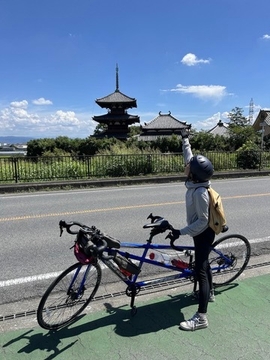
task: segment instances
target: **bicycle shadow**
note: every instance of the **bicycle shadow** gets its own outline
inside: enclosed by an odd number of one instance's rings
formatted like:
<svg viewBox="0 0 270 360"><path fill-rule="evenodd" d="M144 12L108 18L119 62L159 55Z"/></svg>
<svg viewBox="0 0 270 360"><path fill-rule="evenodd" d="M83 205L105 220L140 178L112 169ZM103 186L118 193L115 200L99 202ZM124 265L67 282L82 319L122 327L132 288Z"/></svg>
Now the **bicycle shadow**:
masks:
<svg viewBox="0 0 270 360"><path fill-rule="evenodd" d="M19 350L18 349L17 354L23 354L21 353L30 354L37 350L47 352L45 353L54 352L46 357L42 359L46 360L51 360L53 359L73 346L78 340L77 339L66 346L60 350L58 347L61 343L61 339L57 336L50 336L53 335L49 332L46 334L39 333L33 334L34 330L30 330L15 338L11 340L2 346L3 348L8 347L17 342L26 340L28 343Z"/></svg>
<svg viewBox="0 0 270 360"><path fill-rule="evenodd" d="M163 300L155 302L154 298L151 302L138 304L138 310L136 315L132 317L130 307L126 305L115 307L109 302L103 304L107 311L97 319L87 321L87 317L91 317L91 315L81 315L76 322L65 328L55 331L50 331L46 333L41 332L32 334L36 330L30 330L16 338L3 345L3 348L10 346L15 342L27 340L27 343L17 352L29 354L37 350L51 353L43 360L51 360L67 350L76 344L82 334L88 332L109 327L106 331L112 331L117 335L123 337L133 337L144 334L153 333L173 327L177 327L184 318L182 311L184 308L191 307L196 310L197 301L188 294L182 294L176 295L169 295ZM217 298L223 292L234 288L238 284L231 284L225 287L219 288L216 291ZM64 339L73 339L70 343L61 348Z"/></svg>

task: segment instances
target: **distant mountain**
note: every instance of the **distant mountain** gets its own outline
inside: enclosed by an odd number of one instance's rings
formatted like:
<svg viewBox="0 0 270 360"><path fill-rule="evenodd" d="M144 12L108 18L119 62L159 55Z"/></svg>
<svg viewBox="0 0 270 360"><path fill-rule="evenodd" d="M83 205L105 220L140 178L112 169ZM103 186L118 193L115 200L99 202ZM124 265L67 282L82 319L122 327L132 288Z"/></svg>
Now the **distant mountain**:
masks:
<svg viewBox="0 0 270 360"><path fill-rule="evenodd" d="M29 137L15 136L0 136L0 143L15 144L25 144L29 141L34 139L33 137Z"/></svg>

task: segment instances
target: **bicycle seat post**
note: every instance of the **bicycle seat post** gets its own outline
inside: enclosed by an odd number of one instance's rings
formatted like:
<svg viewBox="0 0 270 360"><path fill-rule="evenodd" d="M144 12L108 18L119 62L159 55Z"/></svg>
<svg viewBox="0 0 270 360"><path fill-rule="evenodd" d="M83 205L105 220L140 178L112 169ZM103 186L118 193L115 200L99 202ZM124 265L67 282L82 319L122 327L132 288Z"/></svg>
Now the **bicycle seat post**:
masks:
<svg viewBox="0 0 270 360"><path fill-rule="evenodd" d="M150 233L149 239L145 240L147 241L147 243L151 244L152 242L152 240L154 236L154 234Z"/></svg>

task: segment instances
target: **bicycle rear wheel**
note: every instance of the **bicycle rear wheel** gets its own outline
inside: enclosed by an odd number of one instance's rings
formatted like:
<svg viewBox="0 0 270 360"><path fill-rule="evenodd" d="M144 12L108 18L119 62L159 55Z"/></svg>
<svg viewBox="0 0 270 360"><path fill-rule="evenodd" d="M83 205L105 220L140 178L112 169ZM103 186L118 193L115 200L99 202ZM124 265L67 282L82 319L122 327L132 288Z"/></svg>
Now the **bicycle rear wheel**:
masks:
<svg viewBox="0 0 270 360"><path fill-rule="evenodd" d="M251 250L250 244L248 240L242 235L226 235L215 242L214 241L213 247L209 256L209 260L212 271L213 277L213 283L214 287L221 286L229 283L236 279L243 272L247 265L250 258Z"/></svg>
<svg viewBox="0 0 270 360"><path fill-rule="evenodd" d="M38 307L37 314L37 320L39 325L43 328L49 330L56 330L71 323L87 306L96 294L101 280L101 268L99 264L83 265L78 262L67 269L53 281L44 294Z"/></svg>

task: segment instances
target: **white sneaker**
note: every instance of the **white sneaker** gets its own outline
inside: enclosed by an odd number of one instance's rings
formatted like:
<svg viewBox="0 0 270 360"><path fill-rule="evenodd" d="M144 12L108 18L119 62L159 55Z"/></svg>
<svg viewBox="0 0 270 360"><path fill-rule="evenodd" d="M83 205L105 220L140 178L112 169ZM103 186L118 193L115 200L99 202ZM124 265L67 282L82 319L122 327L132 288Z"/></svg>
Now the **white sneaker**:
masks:
<svg viewBox="0 0 270 360"><path fill-rule="evenodd" d="M203 317L197 312L192 318L186 321L181 322L179 326L180 328L180 329L188 331L194 331L198 329L208 328L208 321L206 316Z"/></svg>

